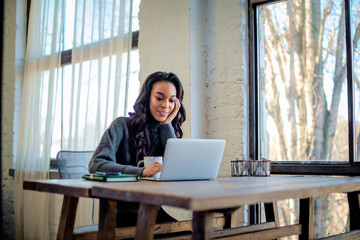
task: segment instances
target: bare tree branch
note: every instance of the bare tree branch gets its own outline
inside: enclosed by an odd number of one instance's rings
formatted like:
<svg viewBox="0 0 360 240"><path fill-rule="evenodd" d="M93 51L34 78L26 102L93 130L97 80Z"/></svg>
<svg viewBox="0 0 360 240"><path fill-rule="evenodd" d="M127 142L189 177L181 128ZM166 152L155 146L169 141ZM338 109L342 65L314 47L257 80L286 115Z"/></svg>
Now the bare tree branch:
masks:
<svg viewBox="0 0 360 240"><path fill-rule="evenodd" d="M326 150L326 158L330 160L333 144L333 140L335 135L337 123L339 105L340 103L340 99L342 90L342 86L345 79L346 68L343 56L345 45L345 29L344 4L341 11L340 19L337 43L337 47L335 59L335 69L334 82L332 94L332 100L330 110L327 119L326 125L324 129L324 134L326 142L324 143L324 147Z"/></svg>

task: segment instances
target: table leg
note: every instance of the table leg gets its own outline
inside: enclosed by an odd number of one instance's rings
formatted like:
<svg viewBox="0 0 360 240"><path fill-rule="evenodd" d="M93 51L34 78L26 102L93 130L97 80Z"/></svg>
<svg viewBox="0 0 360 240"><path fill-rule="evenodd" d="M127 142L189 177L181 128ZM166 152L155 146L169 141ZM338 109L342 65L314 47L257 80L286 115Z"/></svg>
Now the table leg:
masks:
<svg viewBox="0 0 360 240"><path fill-rule="evenodd" d="M135 239L142 240L152 240L154 236L154 229L156 221L157 213L159 206L150 204L142 203L141 202L139 209L137 223L135 237Z"/></svg>
<svg viewBox="0 0 360 240"><path fill-rule="evenodd" d="M193 240L203 240L210 239L212 238L213 228L213 224L212 226L213 220L213 213L211 212L194 212L193 215Z"/></svg>
<svg viewBox="0 0 360 240"><path fill-rule="evenodd" d="M60 220L58 228L57 239L60 240L65 240L72 239L75 219L77 207L79 199L80 198L67 196L65 194L63 201Z"/></svg>
<svg viewBox="0 0 360 240"><path fill-rule="evenodd" d="M355 230L359 230L360 228L360 213L359 196L360 192L351 192L347 194L349 207L350 219L350 231Z"/></svg>
<svg viewBox="0 0 360 240"><path fill-rule="evenodd" d="M299 240L308 239L313 239L313 235L314 217L314 199L312 198L307 198L305 199L300 199L300 216L299 223L301 224L302 228L302 232L299 237Z"/></svg>
<svg viewBox="0 0 360 240"><path fill-rule="evenodd" d="M114 200L100 199L99 216L99 225L98 238L99 240L106 239L115 239L116 218L116 201Z"/></svg>

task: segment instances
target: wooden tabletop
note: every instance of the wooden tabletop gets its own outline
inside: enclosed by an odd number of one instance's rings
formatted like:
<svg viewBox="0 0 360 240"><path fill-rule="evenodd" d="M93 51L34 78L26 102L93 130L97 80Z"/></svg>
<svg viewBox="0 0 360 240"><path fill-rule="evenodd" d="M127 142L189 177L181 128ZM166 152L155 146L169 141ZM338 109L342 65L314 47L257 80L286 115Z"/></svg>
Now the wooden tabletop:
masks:
<svg viewBox="0 0 360 240"><path fill-rule="evenodd" d="M173 206L198 211L233 208L246 204L253 204L261 202L270 202L287 198L300 199L325 195L336 192L351 192L360 191L360 177L327 177L317 176L313 177L293 176L272 176L270 177L231 177L208 181L200 181L156 182L143 180L139 182L102 184L101 186L94 186L91 194L95 197L117 200L134 201L150 204Z"/></svg>
<svg viewBox="0 0 360 240"><path fill-rule="evenodd" d="M24 181L23 186L23 190L30 190L44 192L54 193L61 194L69 196L78 197L91 197L91 190L93 186L101 186L105 184L101 182L90 181L83 179L49 179L47 180L32 180Z"/></svg>
<svg viewBox="0 0 360 240"><path fill-rule="evenodd" d="M268 177L230 177L207 181L190 181L158 182L143 180L136 182L105 183L80 179L57 179L24 181L23 188L26 190L32 190L44 192L55 193L77 197L93 197L119 200L143 202L148 204L165 205L189 209L197 211L213 209L223 209L235 207L247 204L254 204L260 202L269 202L289 198L298 199L324 195L336 192L351 192L360 191L360 177L341 177L315 176L311 177L297 176L272 176Z"/></svg>

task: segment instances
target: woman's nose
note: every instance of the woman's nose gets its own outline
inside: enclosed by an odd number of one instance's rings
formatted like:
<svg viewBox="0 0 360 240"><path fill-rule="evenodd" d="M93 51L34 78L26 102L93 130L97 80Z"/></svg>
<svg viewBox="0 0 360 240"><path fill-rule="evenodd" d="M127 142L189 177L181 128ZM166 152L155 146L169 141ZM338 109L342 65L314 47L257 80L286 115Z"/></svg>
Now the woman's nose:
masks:
<svg viewBox="0 0 360 240"><path fill-rule="evenodd" d="M162 107L167 108L168 108L170 103L168 102L170 101L163 101L162 106Z"/></svg>

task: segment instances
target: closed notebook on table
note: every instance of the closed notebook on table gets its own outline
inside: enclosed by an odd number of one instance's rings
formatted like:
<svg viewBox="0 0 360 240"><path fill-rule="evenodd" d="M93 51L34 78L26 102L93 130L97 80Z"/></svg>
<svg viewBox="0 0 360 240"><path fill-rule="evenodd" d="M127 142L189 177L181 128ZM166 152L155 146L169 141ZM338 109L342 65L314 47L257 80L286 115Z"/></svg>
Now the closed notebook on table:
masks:
<svg viewBox="0 0 360 240"><path fill-rule="evenodd" d="M98 174L94 173L96 174L86 174L81 177L88 180L107 182L132 182L141 180L139 175L125 174Z"/></svg>

